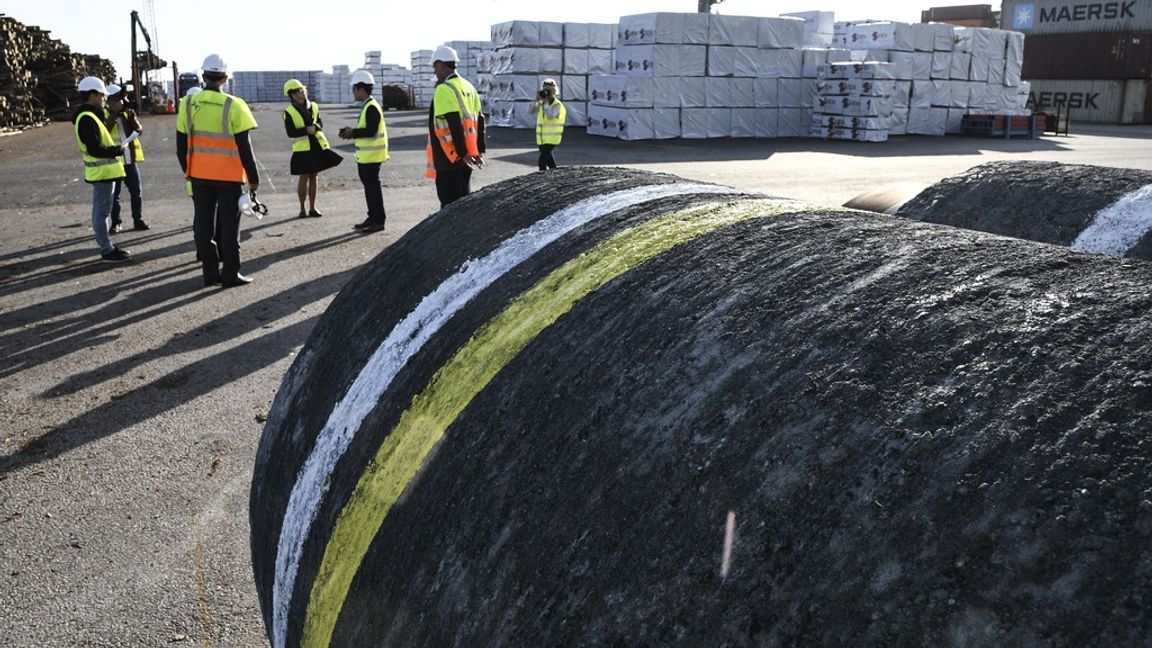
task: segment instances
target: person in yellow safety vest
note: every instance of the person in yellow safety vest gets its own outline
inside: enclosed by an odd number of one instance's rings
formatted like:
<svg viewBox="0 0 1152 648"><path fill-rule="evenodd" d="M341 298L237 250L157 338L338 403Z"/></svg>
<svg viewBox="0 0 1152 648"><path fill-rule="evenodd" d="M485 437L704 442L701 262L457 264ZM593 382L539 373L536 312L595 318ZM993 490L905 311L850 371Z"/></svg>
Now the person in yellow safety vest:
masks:
<svg viewBox="0 0 1152 648"><path fill-rule="evenodd" d="M553 149L561 143L566 119L566 108L559 98L557 85L554 79L548 78L543 81L536 103L536 140L539 150L538 166L540 171L557 168L553 153Z"/></svg>
<svg viewBox="0 0 1152 648"><path fill-rule="evenodd" d="M381 165L389 159L387 130L381 106L371 95L376 81L368 70L359 69L352 74L351 81L354 99L362 103L356 128L342 127L339 132L341 139L354 139L359 178L363 186L367 207L367 218L362 222L354 225L354 229L367 233L382 231L385 227L386 216L380 180Z"/></svg>
<svg viewBox="0 0 1152 648"><path fill-rule="evenodd" d="M485 122L478 93L471 83L455 73L459 57L455 50L447 46L439 46L432 55L432 63L437 82L429 112L426 177L434 178L441 208L470 193L470 182L472 170L483 166L483 155L486 151Z"/></svg>
<svg viewBox="0 0 1152 648"><path fill-rule="evenodd" d="M184 97L180 98L177 104L177 112L182 112L186 110L191 96L199 92L201 88L198 84L188 88ZM193 194L191 180L186 178L185 183L185 188L187 196L192 200ZM200 263L201 259L199 249L196 249L195 253L196 261ZM216 241L215 233L213 233L213 241Z"/></svg>
<svg viewBox="0 0 1152 648"><path fill-rule="evenodd" d="M124 150L112 136L105 125L105 102L107 91L105 84L98 78L89 76L82 79L77 88L83 100L73 115L74 134L83 160L85 181L93 186L93 202L91 216L93 233L101 252L101 261L105 263L118 263L130 261L131 253L112 244L108 230L108 223L111 213L115 183L125 177L123 160Z"/></svg>
<svg viewBox="0 0 1152 648"><path fill-rule="evenodd" d="M220 89L228 80L228 67L219 55L211 54L202 63L203 89L189 98L184 110L177 115L177 157L187 178L191 180L195 211L193 227L197 249L201 260L204 285L242 286L252 280L240 273L239 238L239 201L245 181L249 184L250 193L254 195L259 185L259 175L249 136L257 124L247 104L241 99L225 93Z"/></svg>
<svg viewBox="0 0 1152 648"><path fill-rule="evenodd" d="M330 149L330 145L323 131L319 105L309 99L306 86L297 79L290 79L284 85L283 90L290 102L283 115L286 134L292 142L292 155L290 161L290 173L299 177L297 190L300 207L298 218L317 218L323 215L316 208L318 185L317 176L321 172L337 165L344 159ZM305 210L306 198L310 209Z"/></svg>
<svg viewBox="0 0 1152 648"><path fill-rule="evenodd" d="M121 191L126 185L130 195L131 212L135 230L142 231L151 229L142 218L142 186L138 163L145 159L141 142L138 135L125 150L125 179L116 183L113 198L110 233L122 232L121 208L120 199ZM108 127L115 141L121 142L134 133L142 133L143 128L135 111L125 105L126 93L131 90L130 86L122 87L115 84L107 86Z"/></svg>

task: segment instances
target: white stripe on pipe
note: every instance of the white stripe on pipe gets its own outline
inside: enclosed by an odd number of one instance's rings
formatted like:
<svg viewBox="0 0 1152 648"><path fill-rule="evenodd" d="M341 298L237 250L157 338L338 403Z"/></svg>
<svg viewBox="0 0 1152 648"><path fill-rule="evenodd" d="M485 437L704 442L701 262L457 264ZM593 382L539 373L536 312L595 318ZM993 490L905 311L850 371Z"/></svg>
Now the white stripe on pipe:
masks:
<svg viewBox="0 0 1152 648"><path fill-rule="evenodd" d="M329 485L330 476L363 422L402 367L457 311L500 277L566 233L599 217L655 199L686 194L741 194L732 188L688 183L674 183L639 187L590 198L574 203L518 232L485 257L467 261L434 291L423 298L413 311L396 325L369 359L344 396L336 403L292 489L279 538L273 594L273 646L281 648L285 646L288 614L303 547Z"/></svg>
<svg viewBox="0 0 1152 648"><path fill-rule="evenodd" d="M1078 251L1123 256L1143 238L1152 228L1152 185L1147 185L1122 197L1118 201L1096 214L1093 221L1077 238L1070 247Z"/></svg>

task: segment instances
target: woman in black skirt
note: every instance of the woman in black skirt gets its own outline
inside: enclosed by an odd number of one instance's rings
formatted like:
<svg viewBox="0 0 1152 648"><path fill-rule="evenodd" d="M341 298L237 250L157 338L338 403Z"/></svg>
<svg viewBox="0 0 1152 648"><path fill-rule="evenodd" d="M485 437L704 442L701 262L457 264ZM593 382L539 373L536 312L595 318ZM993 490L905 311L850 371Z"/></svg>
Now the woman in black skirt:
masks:
<svg viewBox="0 0 1152 648"><path fill-rule="evenodd" d="M322 215L316 208L317 184L318 173L339 164L343 158L331 149L323 132L318 105L309 100L306 87L297 79L289 79L284 86L284 93L290 100L290 104L284 111L284 121L287 135L292 141L292 154L290 162L290 173L299 177L297 191L300 204L299 218L318 217ZM309 208L305 210L306 197Z"/></svg>

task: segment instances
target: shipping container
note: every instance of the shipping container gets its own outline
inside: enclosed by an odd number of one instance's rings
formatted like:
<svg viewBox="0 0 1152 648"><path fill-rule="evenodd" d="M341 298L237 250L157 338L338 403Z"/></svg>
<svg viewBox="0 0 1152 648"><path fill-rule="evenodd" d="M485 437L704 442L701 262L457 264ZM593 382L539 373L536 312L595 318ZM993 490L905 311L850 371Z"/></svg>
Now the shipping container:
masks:
<svg viewBox="0 0 1152 648"><path fill-rule="evenodd" d="M1121 0L1105 2L1085 2L1081 0L1006 0L1002 3L1001 16L1001 28L1023 32L1028 35L1071 33L1141 31L1152 31L1152 3L1148 0Z"/></svg>
<svg viewBox="0 0 1152 648"><path fill-rule="evenodd" d="M1152 106L1149 102L1148 80L1067 80L1037 79L1031 81L1031 92L1029 96L1029 107L1036 112L1067 113L1073 125L1077 122L1121 124L1143 124L1152 123Z"/></svg>
<svg viewBox="0 0 1152 648"><path fill-rule="evenodd" d="M990 4L972 5L934 7L921 12L921 23L936 22L975 27L997 27L999 24Z"/></svg>
<svg viewBox="0 0 1152 648"><path fill-rule="evenodd" d="M1027 79L1095 79L1104 80L1147 79L1152 78L1152 32L1102 32L1096 33L1035 35L1026 37L1023 68L1023 77Z"/></svg>

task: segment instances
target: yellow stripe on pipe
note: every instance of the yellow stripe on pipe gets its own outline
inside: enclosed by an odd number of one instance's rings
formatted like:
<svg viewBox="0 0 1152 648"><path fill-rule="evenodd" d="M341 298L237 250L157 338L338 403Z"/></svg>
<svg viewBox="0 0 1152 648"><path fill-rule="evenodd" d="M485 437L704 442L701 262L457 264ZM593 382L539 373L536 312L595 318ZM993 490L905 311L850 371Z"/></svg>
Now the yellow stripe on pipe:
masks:
<svg viewBox="0 0 1152 648"><path fill-rule="evenodd" d="M797 203L748 199L713 204L660 217L621 232L560 267L518 297L483 327L435 374L422 392L417 395L371 460L337 518L309 597L301 645L310 648L326 648L330 643L336 623L355 574L388 513L451 424L480 391L540 333L559 319L578 301L638 265L674 247L722 227L757 217L796 212Z"/></svg>

